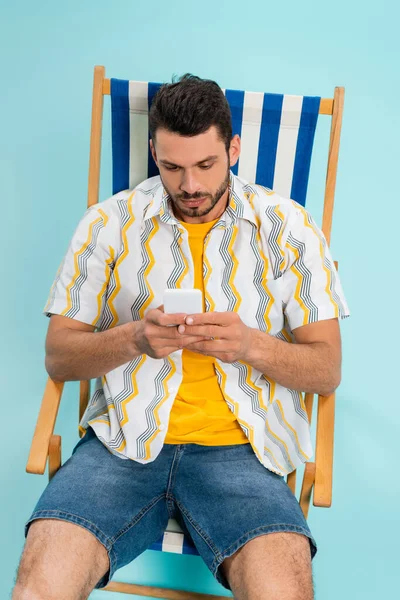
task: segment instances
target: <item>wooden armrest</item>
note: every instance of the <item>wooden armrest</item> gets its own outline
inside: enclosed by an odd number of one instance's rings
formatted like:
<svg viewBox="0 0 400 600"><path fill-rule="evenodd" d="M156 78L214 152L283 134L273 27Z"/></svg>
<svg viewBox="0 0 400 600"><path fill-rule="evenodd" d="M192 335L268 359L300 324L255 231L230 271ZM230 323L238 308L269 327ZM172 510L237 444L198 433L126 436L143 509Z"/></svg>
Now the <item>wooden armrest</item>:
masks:
<svg viewBox="0 0 400 600"><path fill-rule="evenodd" d="M316 453L315 461L316 467L313 500L314 506L326 507L330 507L332 503L332 484L333 462L334 432L335 400L335 393L327 397L319 396L318 401L317 430Z"/></svg>
<svg viewBox="0 0 400 600"><path fill-rule="evenodd" d="M55 382L50 378L48 378L32 442L26 469L27 473L40 474L44 474L49 450L50 439L53 433L60 402L64 384L60 382Z"/></svg>
<svg viewBox="0 0 400 600"><path fill-rule="evenodd" d="M334 435L335 405L335 393L327 397L321 396L318 397L317 432L315 465L316 465L313 501L313 506L325 507L329 508L332 503L333 471ZM338 261L333 261L337 270L338 270Z"/></svg>

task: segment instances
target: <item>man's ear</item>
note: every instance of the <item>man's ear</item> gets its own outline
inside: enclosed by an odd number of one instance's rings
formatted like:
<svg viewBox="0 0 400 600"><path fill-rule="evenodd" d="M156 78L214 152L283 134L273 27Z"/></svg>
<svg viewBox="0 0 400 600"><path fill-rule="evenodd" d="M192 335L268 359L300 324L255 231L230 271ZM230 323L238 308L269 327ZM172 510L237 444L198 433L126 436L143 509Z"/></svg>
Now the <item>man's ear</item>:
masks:
<svg viewBox="0 0 400 600"><path fill-rule="evenodd" d="M231 167L235 165L238 161L241 149L241 142L240 138L238 134L235 134L231 140L229 152L230 164Z"/></svg>
<svg viewBox="0 0 400 600"><path fill-rule="evenodd" d="M155 152L155 147L151 138L150 141L149 141L151 153L155 162L157 166L158 167L156 151Z"/></svg>

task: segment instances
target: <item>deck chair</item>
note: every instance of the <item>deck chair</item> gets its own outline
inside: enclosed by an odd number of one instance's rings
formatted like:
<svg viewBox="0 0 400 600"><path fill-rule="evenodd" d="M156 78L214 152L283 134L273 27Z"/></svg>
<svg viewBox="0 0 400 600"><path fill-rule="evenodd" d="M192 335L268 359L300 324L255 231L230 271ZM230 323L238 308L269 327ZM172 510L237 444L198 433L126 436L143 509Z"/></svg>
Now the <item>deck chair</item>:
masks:
<svg viewBox="0 0 400 600"><path fill-rule="evenodd" d="M322 225L322 229L329 245L330 238L344 97L344 87L336 87L333 99L223 90L231 108L234 134L239 133L242 141L242 151L238 164L231 170L248 181L266 186L305 205L314 135L319 114L332 116ZM105 78L105 67L95 66L94 74L88 193L88 206L98 203L103 106L104 96L111 94L112 122L113 194L136 185L148 177L159 173L149 151L148 110L159 84ZM314 506L329 508L332 502L332 488L335 398L333 394L328 397L318 396L315 450L315 462L306 462L298 501L307 520L312 495ZM50 480L61 465L61 437L53 433L64 385L48 378L27 464L27 473L44 474L47 462ZM195 599L222 600L227 597L123 583L112 581L105 590L174 600ZM185 554L198 554L192 540L186 536L176 520L170 520L164 535L148 549ZM79 416L80 421L89 400L90 381L82 381L80 385ZM314 394L306 393L305 402L310 425L312 419ZM287 484L296 496L296 470L287 476Z"/></svg>

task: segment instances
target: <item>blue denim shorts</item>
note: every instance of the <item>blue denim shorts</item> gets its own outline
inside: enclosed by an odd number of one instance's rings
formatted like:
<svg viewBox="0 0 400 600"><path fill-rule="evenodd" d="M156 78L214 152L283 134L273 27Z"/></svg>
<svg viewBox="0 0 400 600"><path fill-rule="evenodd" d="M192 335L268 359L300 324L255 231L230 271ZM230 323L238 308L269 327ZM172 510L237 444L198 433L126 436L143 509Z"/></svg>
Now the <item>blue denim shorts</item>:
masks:
<svg viewBox="0 0 400 600"><path fill-rule="evenodd" d="M219 446L206 446L195 444L165 444L154 462L144 464L120 458L108 451L90 427L74 449L72 455L59 470L45 489L25 527L25 537L30 525L36 519L50 518L68 521L89 530L107 549L110 565L109 572L97 583L96 588L105 587L117 569L131 562L163 535L169 518L175 519L194 543L200 555L216 579L227 589L231 589L220 567L221 563L252 538L274 532L293 532L307 536L310 542L311 559L316 555L317 547L298 502L283 477L268 470L259 462L250 444Z"/></svg>

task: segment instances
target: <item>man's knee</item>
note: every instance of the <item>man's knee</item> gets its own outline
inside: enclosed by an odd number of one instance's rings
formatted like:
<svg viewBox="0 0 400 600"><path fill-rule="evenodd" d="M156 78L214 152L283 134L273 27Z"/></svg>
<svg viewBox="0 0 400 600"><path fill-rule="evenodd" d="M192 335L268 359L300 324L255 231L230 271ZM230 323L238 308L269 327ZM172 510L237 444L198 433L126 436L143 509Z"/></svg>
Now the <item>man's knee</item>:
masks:
<svg viewBox="0 0 400 600"><path fill-rule="evenodd" d="M37 594L35 590L24 584L21 584L17 582L13 590L12 600L43 600L43 597L40 592Z"/></svg>

